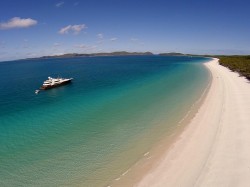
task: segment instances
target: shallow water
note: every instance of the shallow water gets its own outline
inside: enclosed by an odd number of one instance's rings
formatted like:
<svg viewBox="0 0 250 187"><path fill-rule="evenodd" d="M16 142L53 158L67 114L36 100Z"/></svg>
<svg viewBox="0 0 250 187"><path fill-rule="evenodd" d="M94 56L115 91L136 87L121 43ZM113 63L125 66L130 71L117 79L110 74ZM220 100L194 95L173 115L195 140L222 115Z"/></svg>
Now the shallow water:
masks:
<svg viewBox="0 0 250 187"><path fill-rule="evenodd" d="M209 73L202 63L209 60L204 58L145 56L133 56L128 57L96 57L57 59L26 60L0 63L0 186L53 186L64 185L76 186L80 185L87 186L104 186L124 172L142 157L147 150L164 135L171 134L177 123L185 114L190 107L200 96L208 84ZM73 84L46 91L42 91L36 96L34 92L48 76L59 76L66 77L74 77Z"/></svg>

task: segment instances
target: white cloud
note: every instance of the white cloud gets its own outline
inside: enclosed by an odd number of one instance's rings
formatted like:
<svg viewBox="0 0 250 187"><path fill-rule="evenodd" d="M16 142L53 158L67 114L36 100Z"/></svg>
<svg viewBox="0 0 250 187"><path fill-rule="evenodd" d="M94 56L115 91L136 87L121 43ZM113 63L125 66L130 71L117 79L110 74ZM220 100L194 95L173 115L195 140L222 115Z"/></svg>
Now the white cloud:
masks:
<svg viewBox="0 0 250 187"><path fill-rule="evenodd" d="M0 29L7 29L22 28L26 28L37 24L37 21L30 18L25 18L27 19L23 18L23 19L19 17L15 17L11 19L7 22L0 23Z"/></svg>
<svg viewBox="0 0 250 187"><path fill-rule="evenodd" d="M98 33L100 34L97 34L98 39L103 39L104 37L102 33Z"/></svg>
<svg viewBox="0 0 250 187"><path fill-rule="evenodd" d="M82 30L87 28L85 24L80 24L82 25L69 25L61 29L60 29L59 33L62 34L67 34L71 31L75 34L79 34L81 31Z"/></svg>
<svg viewBox="0 0 250 187"><path fill-rule="evenodd" d="M62 1L58 3L55 5L55 6L59 8L59 7L63 6L64 2Z"/></svg>
<svg viewBox="0 0 250 187"><path fill-rule="evenodd" d="M112 38L109 40L114 41L115 41L119 38Z"/></svg>
<svg viewBox="0 0 250 187"><path fill-rule="evenodd" d="M61 29L60 29L59 33L62 34L66 34L70 31L72 26L70 25L69 25L65 27Z"/></svg>
<svg viewBox="0 0 250 187"><path fill-rule="evenodd" d="M81 30L86 28L87 27L83 24L81 25L73 25L71 28L71 30L75 32L75 34L78 34Z"/></svg>

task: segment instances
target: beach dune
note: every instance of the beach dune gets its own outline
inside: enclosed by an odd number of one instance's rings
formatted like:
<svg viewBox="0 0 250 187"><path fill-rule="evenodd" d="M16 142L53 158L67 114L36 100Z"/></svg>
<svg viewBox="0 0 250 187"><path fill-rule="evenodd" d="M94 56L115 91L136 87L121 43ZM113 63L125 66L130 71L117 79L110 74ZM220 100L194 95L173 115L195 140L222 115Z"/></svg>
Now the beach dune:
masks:
<svg viewBox="0 0 250 187"><path fill-rule="evenodd" d="M238 186L243 187L250 186L250 85L246 79L218 64L218 59L214 59L204 65L211 71L212 79L211 86L203 103L197 113L175 142L164 154L158 164L147 173L139 182L136 186L144 187L148 186L181 187L207 186L211 187Z"/></svg>

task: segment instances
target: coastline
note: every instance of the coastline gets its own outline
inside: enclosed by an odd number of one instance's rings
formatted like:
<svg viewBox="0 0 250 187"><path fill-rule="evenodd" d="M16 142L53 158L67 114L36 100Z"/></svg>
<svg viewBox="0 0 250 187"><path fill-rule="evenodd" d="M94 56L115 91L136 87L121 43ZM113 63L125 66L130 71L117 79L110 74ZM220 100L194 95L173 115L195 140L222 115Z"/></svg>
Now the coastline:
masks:
<svg viewBox="0 0 250 187"><path fill-rule="evenodd" d="M210 89L212 82L212 74L208 69L209 73L209 80L208 84L205 89L197 100L193 104L186 113L175 126L175 129L170 133L172 134L167 134L158 141L155 144L152 148L143 154L141 158L130 168L129 168L111 182L107 187L118 187L137 186L148 174L160 165L162 160L164 159L165 155L171 148L175 142L179 140L180 135L183 133L197 113L204 102Z"/></svg>
<svg viewBox="0 0 250 187"><path fill-rule="evenodd" d="M210 88L204 100L193 119L186 126L171 145L164 151L162 155L153 167L144 172L141 179L132 185L141 187L150 186L186 186L246 186L250 184L249 173L250 175L250 149L250 137L248 133L250 132L250 117L249 113L250 99L250 89L248 81L244 78L222 66L218 65L218 59L214 59L205 64L212 74L212 80Z"/></svg>
<svg viewBox="0 0 250 187"><path fill-rule="evenodd" d="M141 72L141 63L148 59L153 59L142 70L150 70L148 76L142 74L138 81L129 81L129 84L122 84L118 87L104 89L90 94L85 94L85 87L89 81L76 82L77 89L66 88L45 92L37 96L27 88L18 83L16 85L21 87L17 96L13 91L13 99L9 103L14 105L9 109L15 109L25 101L30 107L25 106L23 111L1 118L2 127L8 126L7 133L11 132L10 136L1 136L3 148L5 142L14 142L11 148L2 149L3 161L2 168L3 173L1 182L2 186L24 185L28 180L35 184L39 183L46 186L56 184L68 184L86 186L107 186L112 181L122 181L123 176L129 176L133 170L125 172L143 158L155 161L151 148L158 144L163 137L169 136L176 131L178 122L184 117L190 108L199 98L208 84L210 72L199 62L205 58L190 59L186 57L180 58L198 62L188 65L178 65L173 69L166 66L166 70L160 71L166 63L168 57L145 57L141 58L132 57L136 59L134 63L129 63L131 68L126 64L125 79L131 70L135 73L128 76L133 80L133 75L138 76L137 69ZM92 67L93 63L89 63L82 69L82 64L90 59L80 59L80 63L71 69L80 69L73 74L79 80L87 75L81 72L88 67ZM49 61L41 61L36 64L29 62L21 63L19 68L30 69L30 65L39 72L35 74L39 77L40 65L54 65ZM106 63L112 70L121 67L112 65L108 59L100 58L102 65ZM117 65L128 61L122 57L113 60ZM15 152L20 144L29 151ZM122 81L122 74L109 74L107 78L119 76ZM26 96L36 98L35 102L27 102ZM59 62L65 65L72 64L72 61L64 60ZM173 64L182 60L172 57ZM19 67L15 63L7 66ZM10 89L4 90L11 96ZM91 111L90 116L83 111ZM63 71L69 71L67 65ZM22 78L29 78L29 73ZM175 87L177 81L182 83ZM7 131L3 128L1 135ZM101 80L105 80L106 76L102 76ZM41 141L44 137L48 137L45 141ZM90 80L91 86L96 85ZM101 81L96 81L98 87ZM32 143L24 144L27 140ZM50 102L50 98L57 102ZM35 119L40 116L39 122ZM41 73L48 74L45 70ZM34 159L33 163L27 162ZM17 79L21 83L25 81ZM18 102L14 102L16 96ZM70 114L65 117L64 113ZM194 76L198 78L193 81ZM167 143L163 142L163 147ZM11 167L16 167L13 171ZM42 180L46 178L52 180ZM13 157L17 159L8 159ZM26 168L21 170L17 168Z"/></svg>

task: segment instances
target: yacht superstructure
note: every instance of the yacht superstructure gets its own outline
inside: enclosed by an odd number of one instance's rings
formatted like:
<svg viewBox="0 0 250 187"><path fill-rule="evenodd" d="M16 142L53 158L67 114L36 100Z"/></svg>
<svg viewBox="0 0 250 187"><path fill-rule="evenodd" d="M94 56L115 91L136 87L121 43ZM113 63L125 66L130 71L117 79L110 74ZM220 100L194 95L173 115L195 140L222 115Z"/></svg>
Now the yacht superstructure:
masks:
<svg viewBox="0 0 250 187"><path fill-rule="evenodd" d="M45 80L43 84L40 88L42 90L50 89L53 88L64 85L69 83L74 79L72 78L56 78L48 77L48 80Z"/></svg>

